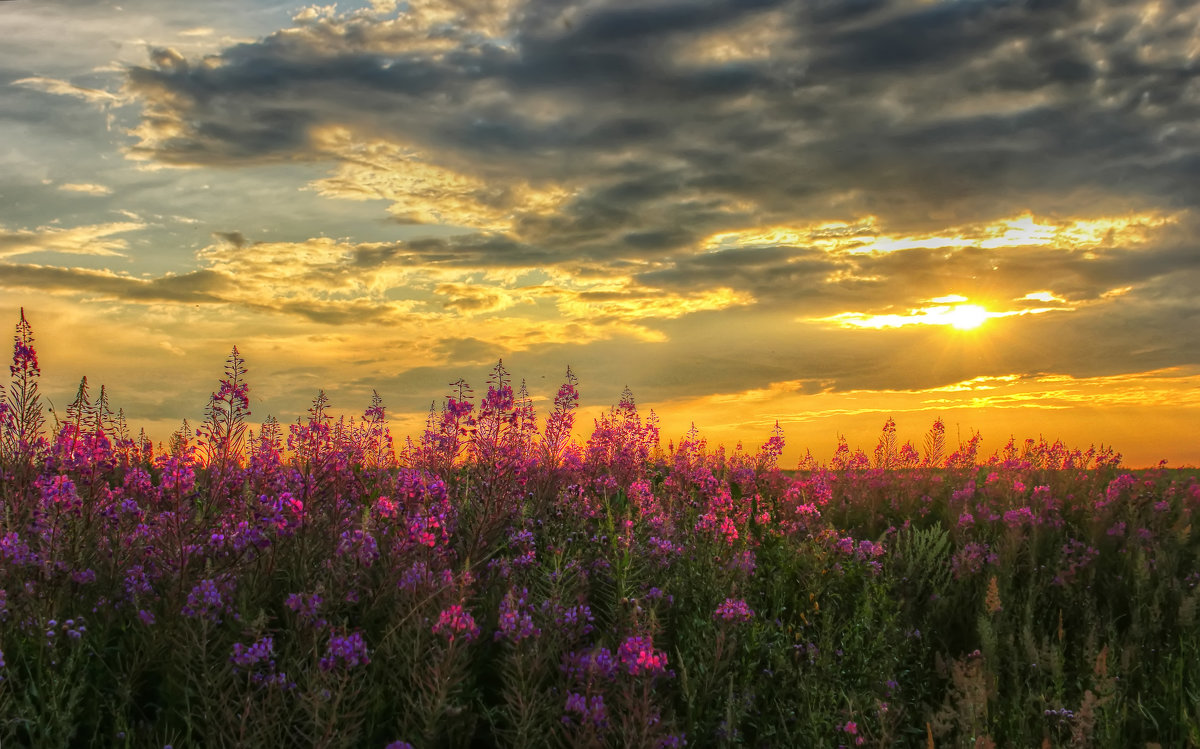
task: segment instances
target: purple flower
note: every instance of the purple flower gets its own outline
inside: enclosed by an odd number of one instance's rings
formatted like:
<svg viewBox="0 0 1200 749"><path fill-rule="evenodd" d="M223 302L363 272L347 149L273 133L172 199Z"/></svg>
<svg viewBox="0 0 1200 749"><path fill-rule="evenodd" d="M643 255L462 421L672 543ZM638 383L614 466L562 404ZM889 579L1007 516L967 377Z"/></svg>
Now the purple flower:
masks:
<svg viewBox="0 0 1200 749"><path fill-rule="evenodd" d="M556 600L548 600L543 602L541 607L543 614L549 613L554 619L555 626L568 642L578 641L593 631L594 616L589 606L582 604L566 607Z"/></svg>
<svg viewBox="0 0 1200 749"><path fill-rule="evenodd" d="M756 556L753 550L748 549L733 557L728 566L732 570L737 570L749 576L753 575L757 568Z"/></svg>
<svg viewBox="0 0 1200 749"><path fill-rule="evenodd" d="M222 613L232 613L232 609L227 600L232 584L226 580L204 579L191 590L186 603L182 610L183 614L191 618L202 618L214 623L220 623Z"/></svg>
<svg viewBox="0 0 1200 749"><path fill-rule="evenodd" d="M339 544L335 552L337 556L353 555L362 566L369 567L380 557L377 541L374 536L359 529L341 533Z"/></svg>
<svg viewBox="0 0 1200 749"><path fill-rule="evenodd" d="M971 542L964 545L952 558L951 565L955 579L959 579L982 571L986 565L997 565L999 561L998 555L991 551L987 544Z"/></svg>
<svg viewBox="0 0 1200 749"><path fill-rule="evenodd" d="M518 595L514 589L510 590L500 604L499 621L499 629L494 636L494 640L507 639L514 643L530 638L535 638L541 635L541 630L534 626L532 615L533 608L527 602L528 590L524 587Z"/></svg>
<svg viewBox="0 0 1200 749"><path fill-rule="evenodd" d="M285 606L297 614L300 621L319 629L324 628L327 622L319 614L323 601L319 594L315 592L311 594L290 594L285 601Z"/></svg>
<svg viewBox="0 0 1200 749"><path fill-rule="evenodd" d="M272 657L274 653L274 647L273 638L268 636L261 639L248 646L236 642L233 647L233 653L229 660L240 669L245 669L249 670L261 662L265 662L273 666Z"/></svg>
<svg viewBox="0 0 1200 749"><path fill-rule="evenodd" d="M580 724L590 724L599 731L606 727L608 722L606 706L602 695L594 695L590 698L575 692L570 692L567 697L564 710L568 714L562 719L566 723L570 723L569 715L573 713L579 716Z"/></svg>
<svg viewBox="0 0 1200 749"><path fill-rule="evenodd" d="M132 565L126 573L124 581L124 587L127 595L131 598L140 595L148 595L153 591L145 569L142 565Z"/></svg>
<svg viewBox="0 0 1200 749"><path fill-rule="evenodd" d="M1036 524L1036 519L1029 507L1021 507L1013 510L1006 511L1003 516L1005 524L1010 528L1015 529Z"/></svg>
<svg viewBox="0 0 1200 749"><path fill-rule="evenodd" d="M396 586L408 592L414 593L424 588L432 588L437 585L448 588L453 585L453 574L449 569L444 569L437 573L430 569L424 561L415 561L401 576Z"/></svg>
<svg viewBox="0 0 1200 749"><path fill-rule="evenodd" d="M17 532L9 532L0 537L0 560L4 560L14 566L21 566L37 563L37 556L30 548L28 544L21 540Z"/></svg>
<svg viewBox="0 0 1200 749"><path fill-rule="evenodd" d="M333 635L327 645L325 656L319 660L319 667L324 671L329 671L339 666L349 669L355 666L369 664L370 660L366 645L360 632L355 632L348 636Z"/></svg>
<svg viewBox="0 0 1200 749"><path fill-rule="evenodd" d="M754 615L754 611L750 609L743 599L736 599L728 598L718 606L714 613L713 618L719 620L727 621L746 622L750 621Z"/></svg>
<svg viewBox="0 0 1200 749"><path fill-rule="evenodd" d="M611 680L616 676L617 664L611 652L606 648L601 647L589 652L571 652L564 654L560 670L574 683L585 686L594 682L597 678L607 681Z"/></svg>

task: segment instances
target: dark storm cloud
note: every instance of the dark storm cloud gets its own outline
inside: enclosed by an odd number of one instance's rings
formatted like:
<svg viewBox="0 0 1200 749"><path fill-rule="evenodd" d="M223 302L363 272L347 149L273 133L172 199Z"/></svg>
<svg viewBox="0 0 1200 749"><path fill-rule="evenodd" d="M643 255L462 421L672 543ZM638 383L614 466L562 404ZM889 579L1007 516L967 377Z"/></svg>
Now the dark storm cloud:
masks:
<svg viewBox="0 0 1200 749"><path fill-rule="evenodd" d="M329 19L225 50L217 65L159 52L156 66L130 69L127 86L144 104L143 138L133 153L169 163L234 165L257 161L334 159L312 142L313 129L334 124L423 149L441 164L501 182L519 177L555 181L576 189L575 197L553 214L517 209L516 240L549 248L559 257L655 257L684 251L695 234L747 225L872 214L897 227L931 227L948 215L958 222L1010 215L1035 204L1060 213L1087 209L1076 193L1082 188L1110 203L1192 206L1200 196L1191 174L1198 164L1196 67L1188 58L1188 15L1140 21L1141 5L1098 2L897 2L681 2L624 6L526 3L495 36L410 25L401 28L364 14ZM692 59L682 53L732 29L757 24L774 33L761 50L731 61ZM535 116L545 101L555 114Z"/></svg>

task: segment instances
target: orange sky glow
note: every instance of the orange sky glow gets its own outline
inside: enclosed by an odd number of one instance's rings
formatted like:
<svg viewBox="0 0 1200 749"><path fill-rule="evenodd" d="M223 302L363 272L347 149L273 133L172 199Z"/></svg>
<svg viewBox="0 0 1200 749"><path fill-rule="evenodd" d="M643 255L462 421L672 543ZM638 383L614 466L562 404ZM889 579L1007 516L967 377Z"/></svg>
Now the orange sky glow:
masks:
<svg viewBox="0 0 1200 749"><path fill-rule="evenodd" d="M583 409L576 438L628 388L661 418L663 445L696 426L710 442L758 448L778 421L786 436L785 468L807 452L827 461L841 437L869 452L889 416L915 445L939 417L951 441L982 432L985 454L1026 438L1115 447L1129 466L1200 465L1200 186L1193 174L1200 157L1200 94L1191 71L1200 41L1200 6L1156 16L1153 3L775 2L601 2L501 0L365 2L320 6L217 0L202 7L141 0L87 4L19 0L0 4L0 24L13 42L0 46L0 325L15 325L23 307L37 335L45 396L61 411L84 375L157 440L201 414L233 344L247 359L254 417L293 421L324 388L336 411L359 415L378 390L398 436L414 434L460 376L482 393L499 358L545 414L569 364L579 377Z"/></svg>

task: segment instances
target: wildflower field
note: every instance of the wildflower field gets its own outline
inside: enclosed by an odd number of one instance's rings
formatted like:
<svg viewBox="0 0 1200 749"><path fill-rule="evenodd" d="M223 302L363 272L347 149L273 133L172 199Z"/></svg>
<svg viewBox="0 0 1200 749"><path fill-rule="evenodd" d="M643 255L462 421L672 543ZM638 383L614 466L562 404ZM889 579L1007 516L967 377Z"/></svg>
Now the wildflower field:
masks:
<svg viewBox="0 0 1200 749"><path fill-rule="evenodd" d="M1015 441L991 457L979 455L979 437L948 446L939 420L919 446L899 443L890 418L870 455L841 443L829 464L777 465L785 440L778 428L756 452L708 446L696 431L663 445L653 414L640 414L629 392L583 436L574 422L579 396L571 371L544 419L499 363L478 400L461 380L418 437L394 444L378 396L358 418L335 417L323 392L297 423L250 422L247 367L235 347L199 428L185 425L163 446L131 433L122 415L84 381L66 413L52 415L41 402L33 332L21 315L0 422L0 746L502 747L879 747L1195 747L1200 745L1200 543L1191 518L1200 508L1200 485L1193 471L1125 470L1111 449L1078 450L1042 440Z"/></svg>

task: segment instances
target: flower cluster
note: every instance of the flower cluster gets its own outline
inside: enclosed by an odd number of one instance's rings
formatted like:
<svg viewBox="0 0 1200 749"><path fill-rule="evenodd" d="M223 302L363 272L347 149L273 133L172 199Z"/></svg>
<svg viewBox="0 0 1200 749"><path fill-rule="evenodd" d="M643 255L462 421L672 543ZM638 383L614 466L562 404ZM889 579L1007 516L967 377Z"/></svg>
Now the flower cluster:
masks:
<svg viewBox="0 0 1200 749"><path fill-rule="evenodd" d="M519 593L515 589L509 590L501 602L499 612L499 629L494 636L495 640L506 639L514 643L531 638L536 638L541 635L541 630L535 626L532 618L533 608L528 602L529 593L527 588L523 588Z"/></svg>
<svg viewBox="0 0 1200 749"><path fill-rule="evenodd" d="M618 665L609 649L601 647L593 650L580 652L572 651L563 655L560 669L572 683L583 685L593 684L597 681L610 681L616 676Z"/></svg>
<svg viewBox="0 0 1200 749"><path fill-rule="evenodd" d="M232 582L228 580L208 579L203 579L190 591L181 613L190 618L204 619L212 623L221 623L221 615L232 613L232 607L229 601L229 596L232 591Z"/></svg>
<svg viewBox="0 0 1200 749"><path fill-rule="evenodd" d="M742 622L748 622L753 618L754 612L743 599L738 599L728 598L718 606L714 613L713 618L721 621Z"/></svg>
<svg viewBox="0 0 1200 749"><path fill-rule="evenodd" d="M360 632L355 632L348 636L340 635L332 635L326 648L325 656L321 658L318 665L322 671L330 671L340 667L346 669L370 663L367 647Z"/></svg>
<svg viewBox="0 0 1200 749"><path fill-rule="evenodd" d="M838 728L848 736L854 737L853 740L856 745L861 745L865 743L865 738L859 732L859 728L856 722L852 721L848 721Z"/></svg>
<svg viewBox="0 0 1200 749"><path fill-rule="evenodd" d="M648 636L633 636L625 639L618 648L617 657L621 666L628 674L636 676L643 675L653 676L672 675L667 670L667 656L665 652L655 649L652 638Z"/></svg>
<svg viewBox="0 0 1200 749"><path fill-rule="evenodd" d="M314 592L310 594L297 593L289 594L285 602L286 607L297 614L299 620L318 629L324 628L328 622L319 615L324 600L319 593Z"/></svg>
<svg viewBox="0 0 1200 749"><path fill-rule="evenodd" d="M598 694L586 698L582 693L570 692L567 697L562 721L569 726L572 722L572 713L581 724L589 725L599 731L607 727L608 723L608 715L603 696Z"/></svg>
<svg viewBox="0 0 1200 749"><path fill-rule="evenodd" d="M248 646L241 643L235 643L233 647L233 653L230 657L230 661L235 665L236 669L250 670L261 663L273 664L272 658L274 654L274 638L269 636L260 639Z"/></svg>
<svg viewBox="0 0 1200 749"><path fill-rule="evenodd" d="M465 610L460 604L455 604L441 611L437 621L432 628L432 632L445 637L451 643L459 636L468 641L474 640L478 637L480 630L471 614Z"/></svg>
<svg viewBox="0 0 1200 749"><path fill-rule="evenodd" d="M955 579L961 579L979 573L987 566L996 566L999 562L999 556L991 550L987 543L968 542L959 550L955 553L951 560L951 566Z"/></svg>

